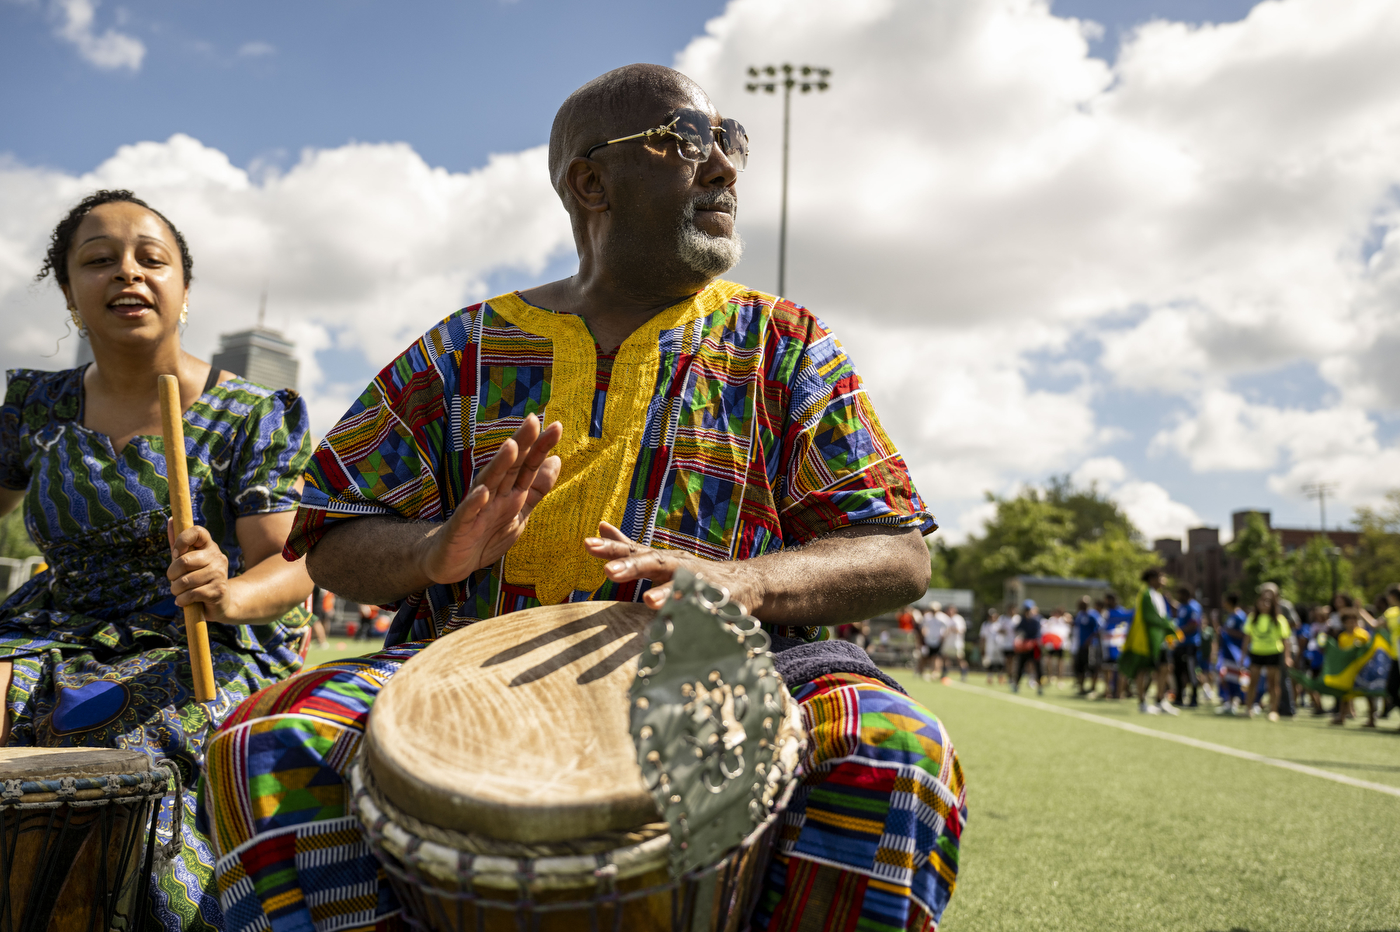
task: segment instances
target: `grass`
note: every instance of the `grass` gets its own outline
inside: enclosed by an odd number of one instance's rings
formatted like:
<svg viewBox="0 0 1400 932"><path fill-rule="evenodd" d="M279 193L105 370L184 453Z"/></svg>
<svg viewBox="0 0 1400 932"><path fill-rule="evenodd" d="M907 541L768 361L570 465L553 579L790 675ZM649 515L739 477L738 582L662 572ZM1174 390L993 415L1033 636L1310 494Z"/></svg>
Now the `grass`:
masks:
<svg viewBox="0 0 1400 932"><path fill-rule="evenodd" d="M969 823L963 838L958 888L941 923L941 932L1117 932L1397 932L1400 928L1400 798L1006 702L972 675L969 690L918 681L907 671L890 671L945 722L958 751L968 784ZM1328 727L1325 718L1306 715L1276 724L1187 710L1178 718L1139 715L1133 701L1086 702L1047 687L1042 702L1295 762L1376 783L1400 787L1400 712L1374 729ZM310 650L307 666L376 651L380 643L334 637L329 648Z"/></svg>
<svg viewBox="0 0 1400 932"><path fill-rule="evenodd" d="M329 639L329 646L324 648L313 645L308 652L304 669L335 660L341 660L376 652L382 648L383 639L369 640L355 640L344 637L334 637Z"/></svg>
<svg viewBox="0 0 1400 932"><path fill-rule="evenodd" d="M944 916L943 932L1019 930L1217 930L1221 932L1319 930L1362 932L1400 929L1400 798L1007 702L986 691L926 683L895 670L910 692L942 718L958 750L968 785L969 822L963 840L958 888ZM1044 702L1313 766L1376 783L1400 786L1400 715L1391 715L1380 731L1331 728L1310 715L1282 723L1217 717L1210 710L1186 711L1178 718L1142 716L1131 701L1086 702L1047 688Z"/></svg>

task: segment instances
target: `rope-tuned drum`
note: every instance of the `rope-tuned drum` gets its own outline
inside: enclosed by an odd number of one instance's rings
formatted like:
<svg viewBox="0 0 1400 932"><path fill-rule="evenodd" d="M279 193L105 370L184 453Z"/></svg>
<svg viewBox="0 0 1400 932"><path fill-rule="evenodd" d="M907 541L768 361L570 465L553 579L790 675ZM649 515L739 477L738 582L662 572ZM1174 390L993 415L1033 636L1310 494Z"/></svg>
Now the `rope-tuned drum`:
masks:
<svg viewBox="0 0 1400 932"><path fill-rule="evenodd" d="M173 763L151 760L143 753L127 750L88 748L61 749L9 747L0 752L0 932L106 932L111 929L135 929L144 919L148 902L149 878L156 856L155 811L174 777L179 800L179 775ZM177 824L173 844L180 842Z"/></svg>
<svg viewBox="0 0 1400 932"><path fill-rule="evenodd" d="M738 930L747 925L803 744L800 714L768 657L766 634L722 591L683 573L667 606L657 613L632 603L578 603L538 608L471 625L430 645L387 684L376 702L358 760L350 769L355 810L412 923L439 930L512 929Z"/></svg>

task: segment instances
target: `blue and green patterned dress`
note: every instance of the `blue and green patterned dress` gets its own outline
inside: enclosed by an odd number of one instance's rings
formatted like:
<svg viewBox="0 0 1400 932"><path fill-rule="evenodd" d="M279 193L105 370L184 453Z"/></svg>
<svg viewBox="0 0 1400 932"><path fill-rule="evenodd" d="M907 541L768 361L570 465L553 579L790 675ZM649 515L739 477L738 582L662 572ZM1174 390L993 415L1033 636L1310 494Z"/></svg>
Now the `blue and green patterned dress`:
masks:
<svg viewBox="0 0 1400 932"><path fill-rule="evenodd" d="M164 444L161 437L137 436L118 454L107 436L83 427L83 368L57 372L12 370L0 419L0 487L26 491L26 526L49 566L0 604L0 658L14 664L7 700L12 745L58 747L88 746L136 749L177 762L184 776L183 856L152 879L157 913L167 929L224 929L223 918L212 885L213 858L207 840L195 827L195 786L203 768L206 740L228 713L256 691L297 672L301 665L299 647L310 613L298 607L270 625L209 625L218 696L207 704L195 700L181 610L174 604L166 572L171 557L165 529L169 513ZM239 517L293 510L300 499L294 485L311 454L306 405L294 392L269 390L239 378L208 387L185 415L185 439L195 523L206 527L228 557L230 577L245 569L234 526ZM172 808L168 800L159 825L168 827Z"/></svg>

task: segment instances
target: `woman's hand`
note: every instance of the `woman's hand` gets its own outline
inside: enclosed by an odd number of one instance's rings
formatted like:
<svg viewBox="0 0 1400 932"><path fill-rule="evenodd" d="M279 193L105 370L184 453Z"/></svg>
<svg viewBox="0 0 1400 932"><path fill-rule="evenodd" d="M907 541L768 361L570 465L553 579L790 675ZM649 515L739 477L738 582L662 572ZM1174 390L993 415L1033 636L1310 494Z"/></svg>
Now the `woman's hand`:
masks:
<svg viewBox="0 0 1400 932"><path fill-rule="evenodd" d="M196 602L203 603L206 620L237 623L236 588L228 576L228 558L213 540L207 529L196 526L174 536L173 521L167 521L167 535L171 545L172 557L167 574L176 603L181 608Z"/></svg>

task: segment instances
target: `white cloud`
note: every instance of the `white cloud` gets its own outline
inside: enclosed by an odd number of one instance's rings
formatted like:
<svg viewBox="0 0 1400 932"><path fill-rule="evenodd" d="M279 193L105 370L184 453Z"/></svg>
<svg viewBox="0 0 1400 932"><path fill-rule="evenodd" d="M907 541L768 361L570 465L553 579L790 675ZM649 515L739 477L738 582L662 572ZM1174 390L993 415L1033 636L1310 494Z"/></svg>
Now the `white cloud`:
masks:
<svg viewBox="0 0 1400 932"><path fill-rule="evenodd" d="M1286 492L1305 475L1332 475L1358 503L1397 474L1376 429L1378 412L1400 410L1400 209L1400 6L1387 0L1283 0L1259 4L1243 22L1195 27L1154 20L1127 38L1113 67L1088 55L1095 25L1053 16L1045 0L734 0L676 60L751 130L753 158L740 186L748 256L733 277L772 288L782 111L778 98L745 93L743 66L788 60L832 67L832 90L793 98L789 293L831 322L854 356L889 431L906 453L920 489L953 535L977 527L984 489L1006 494L1058 471L1096 477L1118 491L1142 525L1175 534L1194 519L1191 475L1162 487L1134 480L1132 465L1106 459L1103 398L1132 388L1180 398L1188 416L1149 428L1155 452L1183 456L1193 471L1255 471ZM382 361L431 320L483 292L487 278L504 268L537 269L569 244L567 222L546 182L540 149L496 158L480 171L460 175L429 167L405 144L310 151L286 174L251 174L188 138L132 145L83 178L9 165L0 172L0 316L11 335L0 354L34 365L59 331L52 294L26 286L49 226L65 206L99 183L131 183L188 228L198 259L190 341L211 348L215 332L250 321L263 278L270 278L272 322L285 314L305 345L358 349ZM1244 397L1238 377L1301 364L1318 370L1338 396L1287 406ZM317 410L333 411L358 387L305 358Z"/></svg>
<svg viewBox="0 0 1400 932"><path fill-rule="evenodd" d="M2 364L59 368L71 364L72 343L54 359L42 358L63 331L63 303L53 285L32 285L50 226L82 195L99 187L129 187L168 215L189 239L196 264L185 344L207 359L219 334L253 324L263 283L269 288L268 325L286 328L299 344L303 388L312 404L314 429L327 430L363 385L359 373L351 385L320 369L313 352L332 346L359 352L377 369L439 318L485 294L489 274L514 268L536 273L571 240L567 220L548 182L543 147L492 158L486 167L464 174L429 167L407 144L357 145L309 152L289 171L255 180L219 152L179 134L166 141L125 146L93 172L80 177L0 163L0 326L12 335L0 350Z"/></svg>
<svg viewBox="0 0 1400 932"><path fill-rule="evenodd" d="M862 370L896 441L914 450L916 480L937 508L974 514L982 487L1001 491L1102 452L1097 399L1112 386L1177 395L1202 412L1225 406L1235 378L1301 363L1315 367L1345 395L1345 409L1303 420L1324 451L1307 462L1342 465L1374 404L1400 410L1400 369L1383 361L1400 349L1400 234L1384 235L1385 249L1367 261L1362 244L1398 226L1394 192L1400 189L1400 6L1385 0L1284 0L1260 4L1240 23L1195 26L1153 20L1128 37L1113 67L1088 56L1089 24L1054 17L1040 0L888 1L853 6L836 0L734 0L676 60L710 92L722 110L750 126L753 155L740 189L750 251L739 275L771 286L781 110L775 98L745 94L742 66L788 60L832 67L831 92L794 97L789 274L791 295L836 320L858 322L867 344L891 346ZM1155 448L1182 452L1197 471L1291 469L1290 448L1249 425L1264 412L1250 409L1238 424L1257 445L1213 433L1227 414L1164 426ZM1026 358L1075 343L1102 344L1097 366L1053 390L1036 387L1044 367ZM938 349L921 392L910 391L902 359L910 343Z"/></svg>
<svg viewBox="0 0 1400 932"><path fill-rule="evenodd" d="M53 8L61 20L54 33L73 45L84 60L101 69L112 70L124 68L134 71L140 70L147 48L140 39L109 27L99 35L95 27L95 16L98 0L54 0Z"/></svg>
<svg viewBox="0 0 1400 932"><path fill-rule="evenodd" d="M276 50L275 46L265 41L258 40L245 43L238 48L237 55L244 57L262 57L274 54Z"/></svg>

